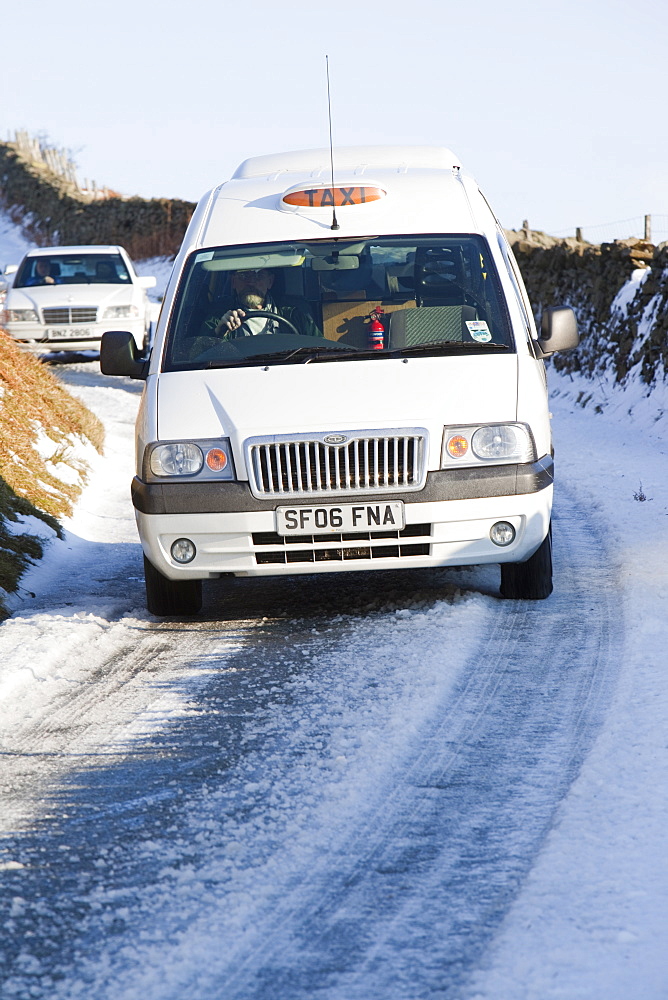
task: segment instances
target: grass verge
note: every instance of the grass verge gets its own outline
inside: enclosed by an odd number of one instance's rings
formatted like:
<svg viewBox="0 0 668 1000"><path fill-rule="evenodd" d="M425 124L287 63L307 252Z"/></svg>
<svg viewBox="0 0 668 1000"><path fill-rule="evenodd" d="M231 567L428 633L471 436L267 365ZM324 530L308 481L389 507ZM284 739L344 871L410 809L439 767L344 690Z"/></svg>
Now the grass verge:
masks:
<svg viewBox="0 0 668 1000"><path fill-rule="evenodd" d="M15 591L26 568L43 554L43 541L38 535L22 529L24 518L36 518L62 537L59 519L72 513L76 501L87 480L89 468L85 455L86 446L92 445L98 452L102 451L104 432L101 422L79 401L68 393L49 370L35 357L21 351L7 334L0 330L0 617L6 616L7 611L1 600L2 594Z"/></svg>

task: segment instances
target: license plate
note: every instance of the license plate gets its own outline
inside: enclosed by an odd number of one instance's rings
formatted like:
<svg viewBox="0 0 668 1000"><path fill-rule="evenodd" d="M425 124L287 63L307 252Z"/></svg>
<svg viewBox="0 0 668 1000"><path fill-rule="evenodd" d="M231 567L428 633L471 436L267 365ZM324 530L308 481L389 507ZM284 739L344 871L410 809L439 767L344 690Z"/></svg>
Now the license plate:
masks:
<svg viewBox="0 0 668 1000"><path fill-rule="evenodd" d="M52 328L48 330L48 340L59 339L90 339L96 336L92 329L87 327L73 328Z"/></svg>
<svg viewBox="0 0 668 1000"><path fill-rule="evenodd" d="M405 526L405 514L403 501L381 501L379 502L329 505L282 507L276 509L276 532L282 536L307 535L323 533L376 532L392 530L402 530Z"/></svg>

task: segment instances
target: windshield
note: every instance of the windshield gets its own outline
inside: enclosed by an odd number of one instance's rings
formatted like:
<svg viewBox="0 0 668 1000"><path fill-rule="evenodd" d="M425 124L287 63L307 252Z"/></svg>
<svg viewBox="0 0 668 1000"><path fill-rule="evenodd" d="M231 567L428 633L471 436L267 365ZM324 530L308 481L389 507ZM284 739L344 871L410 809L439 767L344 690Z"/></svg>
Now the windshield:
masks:
<svg viewBox="0 0 668 1000"><path fill-rule="evenodd" d="M26 257L20 267L14 284L14 288L59 284L131 284L131 280L127 267L119 254L101 253L93 253L79 254L65 253Z"/></svg>
<svg viewBox="0 0 668 1000"><path fill-rule="evenodd" d="M167 371L267 363L303 363L408 355L482 352L514 348L509 323L496 271L486 240L478 235L428 237L385 237L227 247L194 252L186 264L168 334L164 366Z"/></svg>

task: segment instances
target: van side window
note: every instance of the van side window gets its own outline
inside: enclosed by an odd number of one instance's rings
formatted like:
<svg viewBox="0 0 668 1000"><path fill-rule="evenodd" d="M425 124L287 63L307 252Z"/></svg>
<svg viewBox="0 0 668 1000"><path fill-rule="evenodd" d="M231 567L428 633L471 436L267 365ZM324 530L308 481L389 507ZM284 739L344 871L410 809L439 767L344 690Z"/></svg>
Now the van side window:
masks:
<svg viewBox="0 0 668 1000"><path fill-rule="evenodd" d="M527 331L529 342L536 338L535 326L526 295L520 282L518 267L511 249L508 244L504 235L498 231L497 236L498 243L504 258L508 271L524 320Z"/></svg>

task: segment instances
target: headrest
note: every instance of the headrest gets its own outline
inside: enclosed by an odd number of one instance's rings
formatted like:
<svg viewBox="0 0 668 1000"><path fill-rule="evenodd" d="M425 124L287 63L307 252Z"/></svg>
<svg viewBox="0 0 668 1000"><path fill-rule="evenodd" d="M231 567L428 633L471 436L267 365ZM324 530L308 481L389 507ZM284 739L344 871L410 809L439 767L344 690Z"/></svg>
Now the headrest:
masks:
<svg viewBox="0 0 668 1000"><path fill-rule="evenodd" d="M115 279L117 275L116 267L110 261L98 261L96 264L96 276L99 277L103 276L105 277L109 276Z"/></svg>

